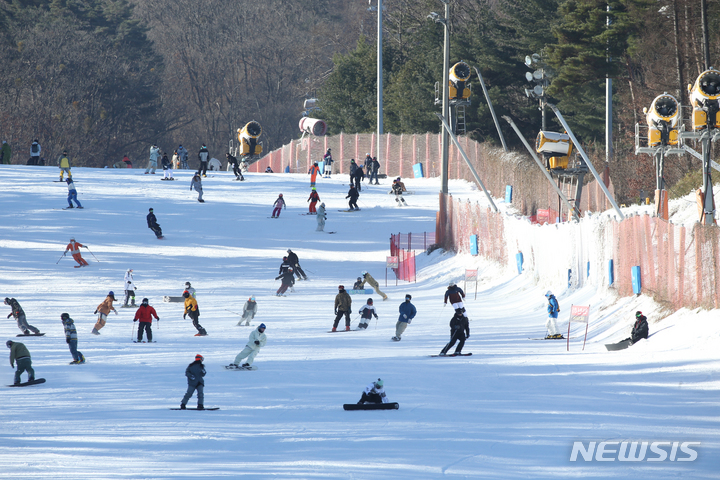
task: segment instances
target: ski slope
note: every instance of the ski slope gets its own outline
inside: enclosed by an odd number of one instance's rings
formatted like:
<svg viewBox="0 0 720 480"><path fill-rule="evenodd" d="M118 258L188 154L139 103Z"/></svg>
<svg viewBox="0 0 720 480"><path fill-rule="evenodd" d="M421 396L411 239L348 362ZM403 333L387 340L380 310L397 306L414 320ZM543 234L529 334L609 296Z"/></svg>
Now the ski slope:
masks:
<svg viewBox="0 0 720 480"><path fill-rule="evenodd" d="M717 311L681 311L662 319L662 308L647 297L615 298L591 286L571 292L554 286L565 322L571 304L592 305L590 330L584 352L581 338L573 339L567 353L565 341L533 341L545 335L545 291L519 276L473 256L418 252L418 282L396 284L390 271L385 289L385 264L391 233L434 231L439 179L406 179L408 207L397 208L388 184L363 188L359 202L362 212L346 213L347 175L318 180L317 189L328 210L326 233L316 232L316 218L307 215L308 175L248 174L245 182L233 182L231 173L214 173L204 181L204 205L189 190L191 172L179 171L174 183L134 170L72 168L83 210L65 210L67 190L53 167L1 166L0 297L17 297L30 323L48 335L20 340L13 318L0 322L2 337L27 344L37 376L47 378L45 385L1 390L0 479L223 479L227 478L358 479L545 479L572 478L693 479L720 478L720 328ZM351 286L362 270L370 271L390 298L384 302L373 293L379 317L366 331L330 334L337 285ZM570 461L574 441L593 442L654 441L677 442L699 442L696 461L678 451L674 461ZM123 274L133 267L138 298L148 297L162 319L152 325L157 344L132 343L134 309L118 309L98 336L89 334L97 318L92 312L111 290L123 298ZM449 339L450 306L443 308L442 297L450 279L462 284L465 267L480 269L478 293L468 287L466 306L471 319L471 335L463 351L474 353L470 358L432 358ZM234 372L223 369L244 346L251 328L236 326L244 301L255 294L259 311L252 325L267 324L267 343L255 360L258 371ZM214 412L175 411L187 387L184 370L198 352L206 358L205 407L220 407ZM401 403L398 411L345 412L341 404L357 402L364 386L381 377L390 401ZM294 293L276 298L278 268L288 247L297 253L310 280L297 282ZM190 321L182 319L182 304L162 302L163 295L180 295L187 280L197 289L201 323L210 335L196 338ZM621 352L606 352L604 345L627 337L637 309L649 316L651 338ZM75 321L85 365L72 365L59 316L66 311ZM409 292L419 313L399 342L391 342L399 305ZM71 256L60 258L71 235L91 249L82 253L91 266L75 269ZM464 181L450 181L451 193L482 201L483 194ZM152 206L166 238L158 241L147 227L145 217ZM269 218L277 193L283 193L288 206L277 220ZM368 297L353 296L353 327L357 326L357 311ZM11 384L13 372L5 362L4 384ZM573 326L572 337L583 336L584 325Z"/></svg>

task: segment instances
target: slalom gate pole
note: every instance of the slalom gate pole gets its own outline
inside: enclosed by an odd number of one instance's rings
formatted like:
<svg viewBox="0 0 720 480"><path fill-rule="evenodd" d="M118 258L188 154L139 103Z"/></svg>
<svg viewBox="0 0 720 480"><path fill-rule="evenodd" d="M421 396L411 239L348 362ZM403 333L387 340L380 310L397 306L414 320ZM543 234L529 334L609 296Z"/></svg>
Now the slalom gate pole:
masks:
<svg viewBox="0 0 720 480"><path fill-rule="evenodd" d="M88 250L98 263L100 263L96 256L91 252L87 246L85 248Z"/></svg>
<svg viewBox="0 0 720 480"><path fill-rule="evenodd" d="M60 258L56 263L56 265L59 264L59 261L66 256L66 252L64 252L62 256Z"/></svg>

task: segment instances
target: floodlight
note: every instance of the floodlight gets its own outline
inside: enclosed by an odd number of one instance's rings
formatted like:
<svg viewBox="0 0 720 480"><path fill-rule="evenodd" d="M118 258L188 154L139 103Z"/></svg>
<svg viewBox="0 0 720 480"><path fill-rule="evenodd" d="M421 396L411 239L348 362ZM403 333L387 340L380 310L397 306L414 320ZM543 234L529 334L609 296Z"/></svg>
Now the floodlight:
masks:
<svg viewBox="0 0 720 480"><path fill-rule="evenodd" d="M533 92L538 96L543 96L544 94L544 90L542 86L538 85L537 85L533 88Z"/></svg>
<svg viewBox="0 0 720 480"><path fill-rule="evenodd" d="M526 72L525 75L526 78L528 82L529 82L533 81L533 76L531 72Z"/></svg>
<svg viewBox="0 0 720 480"><path fill-rule="evenodd" d="M525 62L526 66L530 67L532 64L532 59L529 55L525 57Z"/></svg>
<svg viewBox="0 0 720 480"><path fill-rule="evenodd" d="M541 70L537 70L533 72L532 77L536 80L542 80L544 75L544 72Z"/></svg>

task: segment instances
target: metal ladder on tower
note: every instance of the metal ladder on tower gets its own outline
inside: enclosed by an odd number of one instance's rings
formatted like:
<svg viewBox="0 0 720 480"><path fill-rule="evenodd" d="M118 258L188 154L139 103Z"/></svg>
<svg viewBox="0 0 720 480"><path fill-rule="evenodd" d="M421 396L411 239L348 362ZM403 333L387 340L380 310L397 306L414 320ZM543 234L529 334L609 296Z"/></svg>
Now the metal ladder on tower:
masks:
<svg viewBox="0 0 720 480"><path fill-rule="evenodd" d="M456 135L462 135L466 134L465 108L465 105L460 104L455 107L457 115L456 130Z"/></svg>

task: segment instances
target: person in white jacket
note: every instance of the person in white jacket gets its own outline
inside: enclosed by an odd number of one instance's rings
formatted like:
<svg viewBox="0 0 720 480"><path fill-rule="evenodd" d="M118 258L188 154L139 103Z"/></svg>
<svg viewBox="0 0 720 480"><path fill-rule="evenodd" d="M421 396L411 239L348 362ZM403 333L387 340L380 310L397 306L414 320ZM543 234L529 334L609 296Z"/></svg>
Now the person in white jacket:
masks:
<svg viewBox="0 0 720 480"><path fill-rule="evenodd" d="M233 364L235 367L240 366L240 363L244 358L247 361L241 365L243 367L249 367L253 362L260 349L266 344L266 336L264 332L266 328L265 324L260 324L250 335L246 346L236 357Z"/></svg>
<svg viewBox="0 0 720 480"><path fill-rule="evenodd" d="M246 302L243 308L243 313L241 318L237 325L237 326L241 326L244 320L247 327L251 319L253 319L257 312L257 304L254 296L251 296Z"/></svg>
<svg viewBox="0 0 720 480"><path fill-rule="evenodd" d="M366 387L362 394L362 396L358 404L373 403L377 404L382 403L389 403L389 401L384 390L384 383L379 377L378 380L373 382Z"/></svg>
<svg viewBox="0 0 720 480"><path fill-rule="evenodd" d="M150 157L148 165L146 169L145 174L152 173L150 174L155 174L155 171L158 165L158 161L161 157L160 150L157 145L150 146Z"/></svg>
<svg viewBox="0 0 720 480"><path fill-rule="evenodd" d="M130 306L135 306L135 290L138 288L134 285L133 276L133 269L128 269L125 275L124 280L125 298L123 306L125 307ZM131 298L131 304L128 306L128 302Z"/></svg>

